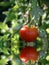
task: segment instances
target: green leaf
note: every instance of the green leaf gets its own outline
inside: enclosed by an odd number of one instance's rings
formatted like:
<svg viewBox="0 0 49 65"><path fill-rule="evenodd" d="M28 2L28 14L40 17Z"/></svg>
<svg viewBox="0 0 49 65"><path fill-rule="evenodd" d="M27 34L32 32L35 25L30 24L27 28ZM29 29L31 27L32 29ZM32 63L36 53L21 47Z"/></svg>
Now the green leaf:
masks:
<svg viewBox="0 0 49 65"><path fill-rule="evenodd" d="M46 31L49 35L49 28L47 28Z"/></svg>
<svg viewBox="0 0 49 65"><path fill-rule="evenodd" d="M12 10L16 12L17 9L19 9L19 5L16 4L12 9Z"/></svg>
<svg viewBox="0 0 49 65"><path fill-rule="evenodd" d="M8 26L4 23L0 22L0 29L4 30L8 30Z"/></svg>
<svg viewBox="0 0 49 65"><path fill-rule="evenodd" d="M4 65L7 64L7 60L8 62L7 58L2 59L0 61L0 65Z"/></svg>
<svg viewBox="0 0 49 65"><path fill-rule="evenodd" d="M8 49L4 47L3 47L2 51L4 54L8 54L9 56Z"/></svg>
<svg viewBox="0 0 49 65"><path fill-rule="evenodd" d="M33 0L32 5L31 13L33 18L34 18L37 23L38 21L39 15L43 15L43 10L38 6L37 5L37 0Z"/></svg>
<svg viewBox="0 0 49 65"><path fill-rule="evenodd" d="M24 65L20 60L19 58L15 57L12 62L13 65Z"/></svg>
<svg viewBox="0 0 49 65"><path fill-rule="evenodd" d="M7 21L11 21L16 18L16 16L14 12L9 12L8 16L7 17Z"/></svg>
<svg viewBox="0 0 49 65"><path fill-rule="evenodd" d="M47 55L46 60L49 61L49 55Z"/></svg>
<svg viewBox="0 0 49 65"><path fill-rule="evenodd" d="M10 5L10 2L7 2L3 1L5 2L0 2L0 6L6 7Z"/></svg>

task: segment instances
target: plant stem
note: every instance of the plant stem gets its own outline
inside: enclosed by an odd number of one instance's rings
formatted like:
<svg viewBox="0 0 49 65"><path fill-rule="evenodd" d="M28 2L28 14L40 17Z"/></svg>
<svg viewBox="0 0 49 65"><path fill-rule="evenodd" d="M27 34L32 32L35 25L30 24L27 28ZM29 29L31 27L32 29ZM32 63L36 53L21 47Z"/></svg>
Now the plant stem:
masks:
<svg viewBox="0 0 49 65"><path fill-rule="evenodd" d="M26 46L31 46L31 47L35 46L35 43L33 42L28 42L27 41Z"/></svg>
<svg viewBox="0 0 49 65"><path fill-rule="evenodd" d="M40 57L44 57L43 58L45 57L47 52L48 44L47 36L45 31L41 31L40 33L41 35L40 36L42 40L43 44L42 49L40 53Z"/></svg>
<svg viewBox="0 0 49 65"><path fill-rule="evenodd" d="M25 64L28 65L35 65L35 63L31 62L31 60L27 63Z"/></svg>

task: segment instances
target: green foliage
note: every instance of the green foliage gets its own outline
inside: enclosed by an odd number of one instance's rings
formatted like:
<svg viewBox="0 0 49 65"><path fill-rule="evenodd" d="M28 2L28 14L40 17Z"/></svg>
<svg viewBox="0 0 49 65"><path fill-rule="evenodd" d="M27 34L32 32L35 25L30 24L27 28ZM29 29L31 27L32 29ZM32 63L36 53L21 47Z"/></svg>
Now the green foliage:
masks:
<svg viewBox="0 0 49 65"><path fill-rule="evenodd" d="M1 19L0 17L0 65L8 65L6 64L10 65L8 62L9 61L11 61L11 65L26 65L20 60L19 54L20 56L21 49L25 47L26 43L26 42L20 39L20 33L19 35L21 27L25 25L25 24L36 25L38 29L39 33L39 37L33 42L30 44L34 43L36 48L39 53L39 59L37 63L37 65L49 65L49 0L11 0L7 1L5 0L4 2L4 0L0 2L0 11L1 15L0 15ZM3 17L1 17L1 16L2 16L5 15L4 19L2 22ZM28 11L30 15L30 16L29 18ZM43 47L44 45L44 49L43 51ZM46 51L46 55L45 53Z"/></svg>

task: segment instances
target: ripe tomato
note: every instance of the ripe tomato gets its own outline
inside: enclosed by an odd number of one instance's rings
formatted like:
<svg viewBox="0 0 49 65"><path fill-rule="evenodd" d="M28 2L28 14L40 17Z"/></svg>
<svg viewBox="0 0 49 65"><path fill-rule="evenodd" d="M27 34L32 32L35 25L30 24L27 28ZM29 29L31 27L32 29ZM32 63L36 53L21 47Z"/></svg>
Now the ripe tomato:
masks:
<svg viewBox="0 0 49 65"><path fill-rule="evenodd" d="M36 27L35 26L31 27L29 27L26 25L24 26L20 29L20 35L21 39L27 42L31 42L36 40L34 39L36 39L38 35L38 31Z"/></svg>
<svg viewBox="0 0 49 65"><path fill-rule="evenodd" d="M21 62L26 62L30 60L35 61L38 59L38 53L34 47L28 46L22 49L20 55L20 59L23 61Z"/></svg>

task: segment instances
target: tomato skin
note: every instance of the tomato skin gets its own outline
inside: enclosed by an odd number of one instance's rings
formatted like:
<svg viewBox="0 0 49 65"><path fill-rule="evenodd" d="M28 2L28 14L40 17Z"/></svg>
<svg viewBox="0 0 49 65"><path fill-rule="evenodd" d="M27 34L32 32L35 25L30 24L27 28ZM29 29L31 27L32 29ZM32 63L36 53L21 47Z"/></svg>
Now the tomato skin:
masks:
<svg viewBox="0 0 49 65"><path fill-rule="evenodd" d="M29 28L26 24L25 26L23 26L20 30L20 35L21 39L27 42L31 42L35 41L35 40L38 36L38 31L36 27L34 26Z"/></svg>
<svg viewBox="0 0 49 65"><path fill-rule="evenodd" d="M21 62L26 62L30 60L35 61L38 59L38 53L34 47L28 46L22 49L20 55L20 59L23 61Z"/></svg>

